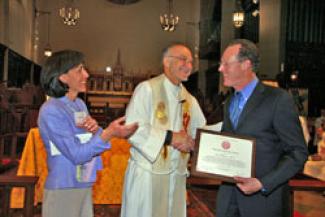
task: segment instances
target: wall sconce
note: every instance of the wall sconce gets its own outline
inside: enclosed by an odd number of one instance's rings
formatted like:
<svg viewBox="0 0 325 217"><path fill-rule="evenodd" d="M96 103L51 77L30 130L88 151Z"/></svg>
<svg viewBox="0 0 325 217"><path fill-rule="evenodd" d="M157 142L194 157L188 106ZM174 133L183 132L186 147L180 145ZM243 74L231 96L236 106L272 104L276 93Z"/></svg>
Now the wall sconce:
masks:
<svg viewBox="0 0 325 217"><path fill-rule="evenodd" d="M259 0L252 0L253 3L256 8L255 9L254 11L253 9L252 15L253 17L257 17L259 14Z"/></svg>
<svg viewBox="0 0 325 217"><path fill-rule="evenodd" d="M240 1L237 1L236 11L233 14L233 23L236 28L238 28L242 27L244 23L245 13L242 8L241 5Z"/></svg>
<svg viewBox="0 0 325 217"><path fill-rule="evenodd" d="M257 17L259 15L259 11L260 10L256 9L252 12L252 16Z"/></svg>

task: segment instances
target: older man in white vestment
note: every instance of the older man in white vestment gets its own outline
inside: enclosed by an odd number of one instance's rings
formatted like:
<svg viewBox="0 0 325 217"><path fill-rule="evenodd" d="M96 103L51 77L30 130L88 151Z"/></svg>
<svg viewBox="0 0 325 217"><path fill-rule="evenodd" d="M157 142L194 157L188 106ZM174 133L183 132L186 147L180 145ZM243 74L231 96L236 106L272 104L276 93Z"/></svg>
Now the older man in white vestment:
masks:
<svg viewBox="0 0 325 217"><path fill-rule="evenodd" d="M163 65L164 73L161 75L141 83L135 90L126 112L127 122L138 122L139 126L138 131L128 140L132 144L130 151L131 155L125 177L121 215L123 217L186 217L186 176L188 175L187 166L189 158L189 152L194 148L194 140L196 129L205 125L206 121L197 101L184 87L181 82L186 81L191 73L193 60L191 51L185 46L181 44L175 44L168 47L163 54Z"/></svg>

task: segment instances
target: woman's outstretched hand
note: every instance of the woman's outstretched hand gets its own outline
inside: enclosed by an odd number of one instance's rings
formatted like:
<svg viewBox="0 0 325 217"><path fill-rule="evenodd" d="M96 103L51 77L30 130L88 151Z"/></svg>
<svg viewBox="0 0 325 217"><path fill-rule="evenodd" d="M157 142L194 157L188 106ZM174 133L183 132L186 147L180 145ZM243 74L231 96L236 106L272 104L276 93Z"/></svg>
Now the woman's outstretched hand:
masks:
<svg viewBox="0 0 325 217"><path fill-rule="evenodd" d="M127 124L126 126L125 121L125 116L123 117L121 117L111 122L108 127L104 129L102 134L101 136L103 140L107 141L113 137L123 138L127 138L133 134L137 129L138 127L138 123Z"/></svg>

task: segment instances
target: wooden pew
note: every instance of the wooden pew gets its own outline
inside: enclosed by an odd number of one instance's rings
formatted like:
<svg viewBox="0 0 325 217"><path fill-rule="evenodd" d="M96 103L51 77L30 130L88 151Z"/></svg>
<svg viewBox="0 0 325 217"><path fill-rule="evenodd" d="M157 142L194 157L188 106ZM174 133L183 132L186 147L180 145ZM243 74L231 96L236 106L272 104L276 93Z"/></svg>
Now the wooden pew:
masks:
<svg viewBox="0 0 325 217"><path fill-rule="evenodd" d="M0 174L17 166L18 166L18 162L16 154L17 144L17 140L13 133L6 133L8 134L4 134L0 135Z"/></svg>
<svg viewBox="0 0 325 217"><path fill-rule="evenodd" d="M25 217L33 217L34 211L34 199L35 185L38 181L38 177L28 176L3 175L0 175L0 188L5 190L3 195L4 199L2 203L2 213L0 213L1 216L9 216L10 202L10 197L11 189L14 187L21 187L25 188L25 198L24 202L23 213Z"/></svg>
<svg viewBox="0 0 325 217"><path fill-rule="evenodd" d="M290 210L290 216L293 216L294 208L294 192L297 191L318 191L322 192L325 191L325 181L319 180L304 174L297 174L296 176L292 178L289 182L290 192L290 197L289 195L290 203L289 202Z"/></svg>

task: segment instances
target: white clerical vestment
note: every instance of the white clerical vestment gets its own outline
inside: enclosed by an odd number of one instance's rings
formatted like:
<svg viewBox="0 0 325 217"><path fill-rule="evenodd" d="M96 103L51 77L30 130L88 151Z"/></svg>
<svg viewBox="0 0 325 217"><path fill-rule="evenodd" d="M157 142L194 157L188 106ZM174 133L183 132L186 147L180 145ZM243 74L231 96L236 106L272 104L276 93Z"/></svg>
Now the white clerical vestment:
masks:
<svg viewBox="0 0 325 217"><path fill-rule="evenodd" d="M187 166L189 155L188 153L182 153L170 146L164 146L166 130L179 131L185 128L194 139L197 128L205 125L206 121L197 101L192 95L190 95L182 85L176 86L169 81L163 74L148 81L142 82L135 90L126 112L126 123L138 122L139 126L138 130L128 139L132 145L130 151L130 157L125 175L121 213L121 217L186 217L186 176L188 175Z"/></svg>

